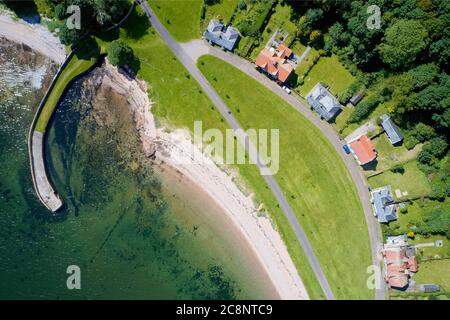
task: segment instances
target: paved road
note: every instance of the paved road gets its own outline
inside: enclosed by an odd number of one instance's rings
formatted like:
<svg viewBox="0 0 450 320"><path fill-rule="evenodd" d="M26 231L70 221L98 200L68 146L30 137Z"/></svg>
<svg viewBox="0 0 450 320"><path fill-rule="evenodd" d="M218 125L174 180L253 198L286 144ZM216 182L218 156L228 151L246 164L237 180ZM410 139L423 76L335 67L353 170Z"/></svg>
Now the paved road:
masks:
<svg viewBox="0 0 450 320"><path fill-rule="evenodd" d="M152 25L186 69L190 72L193 77L212 101L222 115L236 132L238 141L243 145L245 145L250 157L257 165L262 172L268 170L260 160L257 151L237 121L232 115L230 110L205 78L197 67L195 63L185 51L171 36L151 9L146 1L142 1L141 6L148 17ZM334 299L333 293L328 283L323 271L303 230L298 222L292 209L286 199L278 184L272 175L262 175L277 200L295 233L303 249L319 283L327 299Z"/></svg>
<svg viewBox="0 0 450 320"><path fill-rule="evenodd" d="M322 120L311 111L309 107L302 103L298 98L288 94L279 86L264 75L257 71L252 63L229 52L225 52L219 49L210 46L203 41L199 40L195 40L189 45L184 46L197 53L202 52L206 52L223 60L233 65L261 83L287 102L316 126L320 129L334 147L343 160L355 184L364 212L368 230L371 248L372 263L378 267L381 259L380 252L382 241L379 224L373 214L370 202L370 197L367 184L360 168L350 155L345 154L342 147L346 142L340 139L330 124ZM385 300L386 290L383 279L380 280L381 288L375 292L375 299L380 300Z"/></svg>

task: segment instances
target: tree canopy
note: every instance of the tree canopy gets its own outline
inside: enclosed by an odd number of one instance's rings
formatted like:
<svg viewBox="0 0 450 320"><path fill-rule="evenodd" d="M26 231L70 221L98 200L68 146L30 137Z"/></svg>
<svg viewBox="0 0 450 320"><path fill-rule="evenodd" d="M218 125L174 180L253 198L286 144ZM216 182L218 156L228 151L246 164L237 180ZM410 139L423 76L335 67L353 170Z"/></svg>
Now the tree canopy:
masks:
<svg viewBox="0 0 450 320"><path fill-rule="evenodd" d="M400 20L386 30L385 36L382 43L378 47L380 51L383 62L385 63L394 69L405 69L411 66L421 52L426 48L429 41L428 32L419 21L413 20Z"/></svg>

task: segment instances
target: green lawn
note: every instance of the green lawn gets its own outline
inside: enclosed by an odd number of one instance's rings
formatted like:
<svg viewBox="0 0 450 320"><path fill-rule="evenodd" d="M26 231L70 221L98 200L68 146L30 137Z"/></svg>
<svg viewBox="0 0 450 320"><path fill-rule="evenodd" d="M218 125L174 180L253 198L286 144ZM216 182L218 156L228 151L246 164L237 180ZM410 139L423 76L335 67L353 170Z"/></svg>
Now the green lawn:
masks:
<svg viewBox="0 0 450 320"><path fill-rule="evenodd" d="M414 275L415 281L419 284L430 283L434 283L440 285L442 291L450 291L450 259L445 259L439 260L428 261L420 263L418 273Z"/></svg>
<svg viewBox="0 0 450 320"><path fill-rule="evenodd" d="M416 158L417 154L421 151L421 144L415 146L415 148L411 150L406 149L403 145L397 146L393 146L389 141L386 135L387 134L383 134L372 140L373 141L378 154L377 158L378 164L376 170L379 171L383 171L389 169L396 164L407 162Z"/></svg>
<svg viewBox="0 0 450 320"><path fill-rule="evenodd" d="M318 82L322 82L328 85L333 94L337 95L343 90L352 84L355 79L350 73L339 61L336 55L332 55L331 57L321 57L315 66L311 70L307 75L304 80L304 84L299 87L301 95L306 95ZM301 68L301 64L299 67Z"/></svg>
<svg viewBox="0 0 450 320"><path fill-rule="evenodd" d="M222 0L212 5L206 6L205 17L201 29L205 29L211 19L214 18L221 20L226 24L230 23L230 19L237 6L238 0Z"/></svg>
<svg viewBox="0 0 450 320"><path fill-rule="evenodd" d="M153 30L142 21L137 25L133 23L126 23L121 31L121 36L132 48L141 61L141 68L138 73L138 77L145 80L149 85L149 98L153 101L152 112L156 117L157 123L171 129L180 128L185 128L192 133L194 120L202 120L204 129L217 128L223 131L228 127L227 123L223 120L220 114L196 83ZM255 202L264 204L262 211L268 211L273 218L288 248L290 254L297 267L311 298L323 300L324 296L319 286L293 231L289 225L272 194L265 183L256 166L247 164L228 168L239 173L237 180L241 188L248 193L253 193ZM140 30L130 33L141 35L137 37L127 36L128 32L136 28ZM138 17L132 21L139 21Z"/></svg>
<svg viewBox="0 0 450 320"><path fill-rule="evenodd" d="M347 125L347 121L351 114L353 110L353 108L347 106L343 106L342 110L339 114L334 120L331 124L336 131L342 139L346 137L343 135L344 129Z"/></svg>
<svg viewBox="0 0 450 320"><path fill-rule="evenodd" d="M179 1L173 0L148 0L149 4L158 16L161 22L176 40L182 42L187 42L201 37L200 30L200 21L201 9L203 1L201 0L183 0Z"/></svg>
<svg viewBox="0 0 450 320"><path fill-rule="evenodd" d="M204 55L199 62L199 67L225 101L244 128L280 129L280 170L275 176L303 227L312 245L336 297L342 299L371 299L373 294L366 286L366 268L371 264L369 240L363 212L356 190L343 162L330 144L317 128L276 95L254 80L230 65L214 57Z"/></svg>
<svg viewBox="0 0 450 320"><path fill-rule="evenodd" d="M312 65L314 60L319 56L319 52L315 49L311 48L309 52L300 63L297 67L295 71L299 78L303 77L307 69ZM302 46L301 42L296 40L295 45L298 46Z"/></svg>
<svg viewBox="0 0 450 320"><path fill-rule="evenodd" d="M435 243L435 241L440 240L444 243L442 247L431 246L429 247L422 247L418 248L420 255L423 260L426 260L438 258L450 258L450 242L445 236L441 235L436 235L427 237L421 236L423 235L416 234L414 240L409 240L409 243L413 244L430 243Z"/></svg>
<svg viewBox="0 0 450 320"><path fill-rule="evenodd" d="M414 198L428 195L431 191L430 183L425 175L418 167L416 161L411 161L404 164L405 171L403 174L397 173L393 173L389 170L375 176L369 178L368 181L371 187L375 188L387 185L391 186L393 194L396 199L395 190L399 189L403 192L407 191L408 195L398 198L399 201L405 198Z"/></svg>
<svg viewBox="0 0 450 320"><path fill-rule="evenodd" d="M56 83L51 92L43 107L36 124L35 130L44 133L46 130L47 125L58 103L58 102L66 87L70 82L73 78L83 73L93 66L97 60L96 56L89 59L81 59L74 55L58 78Z"/></svg>

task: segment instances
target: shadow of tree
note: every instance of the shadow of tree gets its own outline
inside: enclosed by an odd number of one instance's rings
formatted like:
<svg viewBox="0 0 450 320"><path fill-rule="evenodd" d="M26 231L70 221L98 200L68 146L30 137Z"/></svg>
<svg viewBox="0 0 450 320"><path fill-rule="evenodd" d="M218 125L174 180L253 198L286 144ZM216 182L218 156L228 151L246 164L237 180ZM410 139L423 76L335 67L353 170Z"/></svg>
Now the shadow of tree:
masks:
<svg viewBox="0 0 450 320"><path fill-rule="evenodd" d="M100 48L98 44L93 37L89 36L88 36L80 42L76 50L75 54L79 59L84 60L89 60L92 58L96 58L100 56Z"/></svg>
<svg viewBox="0 0 450 320"><path fill-rule="evenodd" d="M119 28L108 31L101 32L97 34L96 33L96 37L105 42L107 42L109 43L113 41L118 39L120 37L120 33Z"/></svg>
<svg viewBox="0 0 450 320"><path fill-rule="evenodd" d="M149 29L151 25L147 17L143 12L139 12L136 7L132 12L128 18L121 27L125 32L127 37L135 40L139 39L147 34Z"/></svg>
<svg viewBox="0 0 450 320"><path fill-rule="evenodd" d="M130 62L129 66L132 70L135 76L137 74L141 67L141 63L139 59L135 56L134 56L132 61Z"/></svg>
<svg viewBox="0 0 450 320"><path fill-rule="evenodd" d="M9 9L15 13L18 17L29 23L34 24L40 24L40 16L36 5L34 1L28 0L29 1L24 1L0 1L3 4Z"/></svg>
<svg viewBox="0 0 450 320"><path fill-rule="evenodd" d="M287 80L286 85L292 88L295 88L297 86L298 78L298 74L296 72L292 72L292 73Z"/></svg>

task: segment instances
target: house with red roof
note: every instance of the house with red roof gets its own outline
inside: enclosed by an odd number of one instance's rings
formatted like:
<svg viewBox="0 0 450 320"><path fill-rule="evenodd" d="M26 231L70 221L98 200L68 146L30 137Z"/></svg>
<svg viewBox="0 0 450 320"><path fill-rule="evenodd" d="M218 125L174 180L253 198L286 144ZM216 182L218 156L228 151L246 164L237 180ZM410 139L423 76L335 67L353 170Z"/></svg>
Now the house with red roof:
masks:
<svg viewBox="0 0 450 320"><path fill-rule="evenodd" d="M284 84L288 79L294 70L294 66L286 60L292 57L293 53L291 49L280 43L276 48L264 48L257 57L255 62L257 69L266 74L271 78L276 81L280 84Z"/></svg>
<svg viewBox="0 0 450 320"><path fill-rule="evenodd" d="M406 289L409 284L409 280L412 273L418 272L418 264L414 247L408 246L407 235L401 235L399 236L393 236L387 237L386 243L381 251L384 259L384 278L386 282L391 288L402 289Z"/></svg>
<svg viewBox="0 0 450 320"><path fill-rule="evenodd" d="M362 135L350 142L348 144L351 151L357 161L359 165L364 166L370 163L376 159L377 153L373 144L369 138L365 135Z"/></svg>

